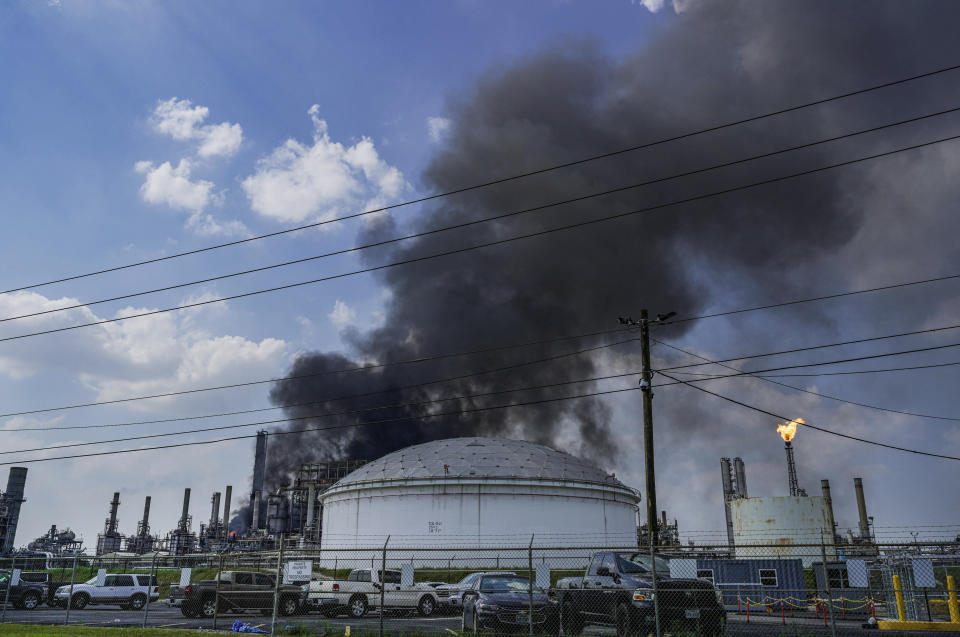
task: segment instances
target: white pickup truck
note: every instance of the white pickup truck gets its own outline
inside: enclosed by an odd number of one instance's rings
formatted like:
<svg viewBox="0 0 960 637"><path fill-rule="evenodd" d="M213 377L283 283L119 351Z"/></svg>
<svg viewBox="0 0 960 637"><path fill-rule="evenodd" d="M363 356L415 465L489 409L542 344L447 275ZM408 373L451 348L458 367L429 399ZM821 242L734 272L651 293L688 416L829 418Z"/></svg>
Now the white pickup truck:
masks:
<svg viewBox="0 0 960 637"><path fill-rule="evenodd" d="M356 569L351 572L346 580L328 580L314 581L310 582L306 603L306 608L316 610L328 617L346 613L353 617L363 617L369 610L380 606L382 592L384 609L415 610L422 616L431 616L439 606L435 589L424 583L401 584L401 572L397 570L386 570L384 581L380 583L380 570Z"/></svg>

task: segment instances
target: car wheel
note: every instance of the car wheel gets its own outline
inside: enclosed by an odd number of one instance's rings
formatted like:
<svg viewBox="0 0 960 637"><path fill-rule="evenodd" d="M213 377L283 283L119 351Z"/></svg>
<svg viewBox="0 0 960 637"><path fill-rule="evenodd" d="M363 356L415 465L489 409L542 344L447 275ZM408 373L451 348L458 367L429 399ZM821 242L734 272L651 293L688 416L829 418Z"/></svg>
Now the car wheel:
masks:
<svg viewBox="0 0 960 637"><path fill-rule="evenodd" d="M134 610L140 610L144 607L147 602L146 596L142 594L136 594L132 596L127 606Z"/></svg>
<svg viewBox="0 0 960 637"><path fill-rule="evenodd" d="M71 602L71 608L78 610L85 608L89 602L89 596L85 593L77 593L72 597Z"/></svg>
<svg viewBox="0 0 960 637"><path fill-rule="evenodd" d="M278 607L278 614L285 616L290 616L296 614L299 607L299 601L294 597L287 596L280 599Z"/></svg>
<svg viewBox="0 0 960 637"><path fill-rule="evenodd" d="M41 602L41 597L39 593L33 592L27 592L21 599L21 608L28 610L33 610L40 606Z"/></svg>
<svg viewBox="0 0 960 637"><path fill-rule="evenodd" d="M418 606L418 611L420 615L425 617L430 616L436 611L436 605L434 600L430 595L425 595L420 600Z"/></svg>
<svg viewBox="0 0 960 637"><path fill-rule="evenodd" d="M573 637L580 634L583 629L583 621L574 604L569 601L565 601L561 608L561 622L564 635Z"/></svg>
<svg viewBox="0 0 960 637"><path fill-rule="evenodd" d="M358 618L365 616L368 611L368 604L365 597L358 595L350 599L349 604L349 613L351 617Z"/></svg>
<svg viewBox="0 0 960 637"><path fill-rule="evenodd" d="M214 597L208 597L201 600L200 615L207 618L212 618L217 612L217 605Z"/></svg>
<svg viewBox="0 0 960 637"><path fill-rule="evenodd" d="M616 633L617 637L631 637L636 634L630 616L630 608L625 604L622 603L617 606L615 614L615 619Z"/></svg>

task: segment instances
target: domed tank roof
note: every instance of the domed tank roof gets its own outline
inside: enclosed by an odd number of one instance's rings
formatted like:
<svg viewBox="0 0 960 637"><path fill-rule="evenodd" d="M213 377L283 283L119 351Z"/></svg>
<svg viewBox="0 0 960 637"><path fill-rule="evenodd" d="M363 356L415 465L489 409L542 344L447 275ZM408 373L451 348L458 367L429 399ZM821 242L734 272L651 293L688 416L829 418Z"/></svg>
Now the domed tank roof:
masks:
<svg viewBox="0 0 960 637"><path fill-rule="evenodd" d="M341 479L336 486L342 486L383 480L465 478L524 478L542 480L570 480L609 484L613 486L625 486L601 469L571 455L542 445L524 441L499 438L461 437L434 441L412 446L393 452L365 465Z"/></svg>

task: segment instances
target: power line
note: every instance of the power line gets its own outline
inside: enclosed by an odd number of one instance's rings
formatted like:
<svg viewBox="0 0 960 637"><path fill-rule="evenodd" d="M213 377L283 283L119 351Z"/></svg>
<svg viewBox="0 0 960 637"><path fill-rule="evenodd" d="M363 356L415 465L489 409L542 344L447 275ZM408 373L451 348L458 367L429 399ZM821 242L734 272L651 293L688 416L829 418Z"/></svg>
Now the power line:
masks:
<svg viewBox="0 0 960 637"><path fill-rule="evenodd" d="M184 304L167 308L85 323L0 338L0 342L6 342L100 325L120 322L138 318L193 308L226 301L292 289L361 274L374 272L400 266L463 253L554 233L621 219L640 214L733 193L868 161L959 139L960 134L934 140L803 171L669 202L529 233L393 262L329 276L259 290Z"/></svg>
<svg viewBox="0 0 960 637"><path fill-rule="evenodd" d="M358 371L366 371L404 364L415 363L538 345L614 333L623 333L629 331L621 328L571 336L567 336L512 345L430 356L391 362L277 378L264 379L239 383L118 399L30 410L0 414L0 418L107 405L158 398L162 398L276 382L305 379ZM562 358L634 341L637 338L631 338L549 357L437 381L342 397L287 405L281 405L275 408L304 405L361 397L374 394L417 387L428 384L458 380L481 374L490 373ZM190 419L233 415L260 410L252 410L186 418ZM182 420L178 419L122 423L118 426L166 422ZM69 427L54 428L16 429L16 431L33 430L64 429ZM69 428L93 428L97 427L78 426Z"/></svg>
<svg viewBox="0 0 960 637"><path fill-rule="evenodd" d="M635 330L619 328L515 344L421 357L399 361L291 376L256 380L239 383L110 400L5 413L1 417L19 416L161 398L227 389L361 371L367 371L400 365L485 353L618 333L627 333ZM507 370L607 348L636 341L640 337L633 337L549 357L440 380L376 391L300 403L293 403L264 408L186 417L112 424L25 428L1 431L41 431L98 428L160 423L254 413L279 408L300 406L363 397L391 391L416 388L426 385L459 380L477 375ZM893 334L751 355L725 359L715 362L720 363L780 355L936 332L960 328L960 324ZM665 372L710 364L704 363L663 368ZM890 354L914 353L914 349ZM756 375L764 370L749 372ZM856 372L832 372L850 374Z"/></svg>
<svg viewBox="0 0 960 637"><path fill-rule="evenodd" d="M913 353L932 351L956 347L960 347L960 342L950 344L926 347L881 354L868 355L843 359L813 363L806 363L783 366L750 371L744 371L738 370L737 373L693 380L689 382L698 382L723 378L743 377L775 371L829 365L838 364ZM687 365L689 367L718 363L722 361L710 361L712 362ZM654 372L670 371L676 368L654 369ZM859 371L851 371L850 374L863 373ZM678 381L686 383L688 381Z"/></svg>
<svg viewBox="0 0 960 637"><path fill-rule="evenodd" d="M375 421L346 424L314 428L306 428L293 431L280 431L268 432L268 436L288 435L316 431L324 431L360 427L375 424L381 424L455 415L460 415L548 403L634 391L638 391L638 386L621 389L601 391L558 398L544 399L511 404L467 409L433 414L415 415ZM259 434L249 434L202 441L194 441L148 447L107 451L4 462L0 462L0 466L99 456L193 446L212 444L237 440L255 438Z"/></svg>
<svg viewBox="0 0 960 637"><path fill-rule="evenodd" d="M814 141L756 155L602 191L497 215L440 227L428 230L284 262L126 294L12 316L0 318L0 323L45 315L194 286L328 258L392 244L404 241L509 218L618 193L733 166L840 140L875 132L960 111L959 106L952 108Z"/></svg>
<svg viewBox="0 0 960 637"><path fill-rule="evenodd" d="M389 210L416 204L554 171L640 150L781 115L930 77L960 69L960 64L946 67L867 87L785 108L644 143L621 149L485 182L418 198L324 221L313 223L255 236L123 265L4 290L0 294L26 290L133 268L260 240Z"/></svg>
<svg viewBox="0 0 960 637"><path fill-rule="evenodd" d="M415 407L458 400L467 400L509 393L547 389L569 385L615 379L636 375L638 371L632 371L617 374L524 387L512 388L494 391L426 400L390 404L364 408L263 421L249 423L225 425L172 432L167 432L94 441L89 441L22 449L0 451L0 455L5 455L95 445L191 434L273 424L289 421L310 420L316 418L324 418L341 416L406 407ZM392 419L374 421L368 424L392 421ZM418 418L418 414L410 418Z"/></svg>
<svg viewBox="0 0 960 637"><path fill-rule="evenodd" d="M724 311L696 316L670 320L671 321L658 324L664 326L674 324L720 317L763 310L772 309L794 305L828 300L850 296L907 287L924 284L939 282L960 278L960 274L952 274L921 280L887 285L855 291L837 293L798 300L782 302L734 310Z"/></svg>
<svg viewBox="0 0 960 637"><path fill-rule="evenodd" d="M923 414L887 408L845 399L777 381L768 376L764 376L751 373L746 376L738 376L742 378L757 378L769 383L819 397L860 407L896 414L922 418L950 421L960 421L960 417L951 417ZM708 358L666 342L655 339L651 339L656 343L704 361L711 362ZM741 371L735 367L717 361L718 366L735 371ZM874 373L878 371L892 371L890 370L867 370L858 373ZM933 365L937 367L947 365L958 365L960 362ZM727 375L719 375L715 378L731 377ZM678 372L685 374L695 374L695 372ZM842 372L846 374L859 372ZM932 366L919 366L923 368Z"/></svg>
<svg viewBox="0 0 960 637"><path fill-rule="evenodd" d="M752 355L747 355L702 363L680 365L658 369L653 371L672 371L707 365L774 356L835 347L879 341L908 336L932 333L960 328L960 323L954 325L904 332L887 335L855 339L827 344L803 347ZM942 349L957 346L957 344L934 346L879 355L848 359L835 362L849 362L874 358ZM760 373L757 371L743 373ZM762 370L765 371L774 371L774 369Z"/></svg>
<svg viewBox="0 0 960 637"><path fill-rule="evenodd" d="M960 461L959 457L918 450L850 435L804 422L801 426L832 435L862 443L908 453L937 458ZM775 418L781 421L794 420L778 414L706 389L697 385L662 372L658 372L664 376L676 382L721 399L746 408Z"/></svg>

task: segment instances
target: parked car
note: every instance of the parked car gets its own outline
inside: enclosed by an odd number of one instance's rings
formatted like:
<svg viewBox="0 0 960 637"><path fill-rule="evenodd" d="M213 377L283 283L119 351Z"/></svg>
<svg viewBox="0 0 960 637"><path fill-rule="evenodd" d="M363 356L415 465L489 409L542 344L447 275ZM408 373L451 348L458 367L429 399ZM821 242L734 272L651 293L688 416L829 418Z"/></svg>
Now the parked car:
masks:
<svg viewBox="0 0 960 637"><path fill-rule="evenodd" d="M281 584L277 589L273 576L264 573L243 571L222 571L219 577L219 591L216 579L199 581L183 587L176 585L170 586L170 605L179 605L181 612L185 617L212 617L216 614L226 614L252 610L258 611L265 616L272 614L274 606L274 590L278 591L277 610L279 615L287 616L295 614L300 611L305 600L305 593L300 586Z"/></svg>
<svg viewBox="0 0 960 637"><path fill-rule="evenodd" d="M46 597L46 590L42 584L26 581L21 578L18 584L10 586L12 576L11 571L0 571L0 606L7 599L9 587L9 603L16 608L31 610L35 609L43 603Z"/></svg>
<svg viewBox="0 0 960 637"><path fill-rule="evenodd" d="M489 572L479 572L470 574L461 579L457 584L444 584L436 588L438 599L441 605L446 605L458 608L462 607L462 596L465 591L471 589L478 579L485 575L513 575L516 573L504 571L493 571Z"/></svg>
<svg viewBox="0 0 960 637"><path fill-rule="evenodd" d="M535 587L531 594L529 577L508 574L481 574L469 589L463 591L462 604L463 609L461 631L476 633L490 631L497 633L527 631L531 625L536 632L555 635L559 633L560 623L559 606L545 590Z"/></svg>
<svg viewBox="0 0 960 637"><path fill-rule="evenodd" d="M655 625L653 579L654 571L657 579L656 606L659 611L661 628L667 632L688 631L703 635L723 635L725 628L726 612L717 589L707 580L670 578L668 561L637 552L620 552L608 551L594 554L584 576L564 578L557 582L557 591L562 613L564 635L578 636L586 625L614 626L618 636L649 634Z"/></svg>
<svg viewBox="0 0 960 637"><path fill-rule="evenodd" d="M159 597L159 590L155 576L144 574L107 574L104 578L102 585L98 585L96 577L82 583L73 584L71 597L71 585L63 585L56 589L53 603L64 608L70 600L71 608L82 609L89 605L114 605L124 609L140 610L150 601L157 601Z"/></svg>
<svg viewBox="0 0 960 637"><path fill-rule="evenodd" d="M380 583L380 570L356 569L351 572L346 580L330 580L314 581L310 583L307 601L309 608L318 610L326 616L331 617L344 613L357 618L362 617L372 608L379 608L382 588L385 609L416 610L421 616L431 616L439 607L437 590L425 583L417 583L406 586L401 584L401 572L396 570L386 570L384 581Z"/></svg>

